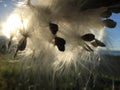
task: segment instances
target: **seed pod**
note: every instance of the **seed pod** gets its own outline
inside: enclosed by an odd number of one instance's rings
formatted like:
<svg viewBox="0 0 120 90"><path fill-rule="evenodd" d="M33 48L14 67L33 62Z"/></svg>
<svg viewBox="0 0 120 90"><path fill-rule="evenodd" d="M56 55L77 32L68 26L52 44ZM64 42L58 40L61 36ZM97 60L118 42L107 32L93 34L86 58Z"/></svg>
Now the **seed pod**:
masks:
<svg viewBox="0 0 120 90"><path fill-rule="evenodd" d="M54 36L57 32L58 30L58 25L53 23L49 23L49 26L50 30Z"/></svg>
<svg viewBox="0 0 120 90"><path fill-rule="evenodd" d="M114 21L110 19L105 19L107 20L103 20L103 24L104 23L106 27L110 28L114 28L115 27L117 23Z"/></svg>
<svg viewBox="0 0 120 90"><path fill-rule="evenodd" d="M65 45L66 41L62 38L58 37L55 37L55 44L58 48L60 51L64 51L65 49Z"/></svg>
<svg viewBox="0 0 120 90"><path fill-rule="evenodd" d="M86 34L80 37L85 41L91 41L95 39L95 35L94 35L90 33Z"/></svg>

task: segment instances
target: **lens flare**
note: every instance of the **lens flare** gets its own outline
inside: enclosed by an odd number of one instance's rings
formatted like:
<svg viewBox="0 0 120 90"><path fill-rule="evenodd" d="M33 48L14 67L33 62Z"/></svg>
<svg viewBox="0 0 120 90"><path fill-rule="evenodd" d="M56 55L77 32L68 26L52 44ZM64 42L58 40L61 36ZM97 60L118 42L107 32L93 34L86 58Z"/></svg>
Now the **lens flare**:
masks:
<svg viewBox="0 0 120 90"><path fill-rule="evenodd" d="M3 28L2 31L4 35L8 38L10 38L11 35L17 36L18 35L20 30L24 30L22 29L27 27L28 20L24 19L23 23L22 20L22 18L16 13L14 13L10 15L7 20L6 23L3 24Z"/></svg>

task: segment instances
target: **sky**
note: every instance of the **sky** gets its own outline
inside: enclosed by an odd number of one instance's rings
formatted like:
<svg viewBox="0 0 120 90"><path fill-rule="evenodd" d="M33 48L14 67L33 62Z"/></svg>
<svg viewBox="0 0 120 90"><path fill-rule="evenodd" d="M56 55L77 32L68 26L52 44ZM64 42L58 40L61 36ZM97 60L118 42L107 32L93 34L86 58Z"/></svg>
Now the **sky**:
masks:
<svg viewBox="0 0 120 90"><path fill-rule="evenodd" d="M107 39L105 40L110 39L111 43L111 45L109 47L110 49L115 50L120 50L120 13L118 14L114 14L114 12L110 18L117 22L117 26L116 27L112 29L108 28L105 29L107 30L105 30L107 34L107 36L110 36L108 37L104 37ZM6 18L7 20L7 18L11 12L15 9L17 1L18 2L22 0L0 0L0 22L4 21Z"/></svg>
<svg viewBox="0 0 120 90"><path fill-rule="evenodd" d="M112 44L110 48L114 50L120 50L120 13L118 14L113 13L111 17L110 18L115 21L117 22L117 24L115 28L109 29L111 28L106 28L107 36L109 36L108 40L109 39L110 39Z"/></svg>
<svg viewBox="0 0 120 90"><path fill-rule="evenodd" d="M0 21L3 20L4 20L9 16L10 12L12 12L15 8L17 1L18 0L0 0Z"/></svg>

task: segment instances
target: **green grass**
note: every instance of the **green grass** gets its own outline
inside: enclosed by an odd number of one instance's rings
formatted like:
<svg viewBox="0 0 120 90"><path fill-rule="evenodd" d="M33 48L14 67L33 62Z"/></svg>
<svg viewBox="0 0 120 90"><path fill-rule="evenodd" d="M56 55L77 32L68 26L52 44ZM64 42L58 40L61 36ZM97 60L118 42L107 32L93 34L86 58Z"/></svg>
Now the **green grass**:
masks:
<svg viewBox="0 0 120 90"><path fill-rule="evenodd" d="M18 80L18 76L20 75L18 64L17 62L12 62L9 60L11 57L11 55L0 55L0 90L13 90L14 86L16 85Z"/></svg>
<svg viewBox="0 0 120 90"><path fill-rule="evenodd" d="M23 72L25 73L24 75L28 74L27 73L25 70L23 71L22 72L21 67L19 63L19 59L18 61L13 59L11 55L10 54L6 55L0 55L0 90L29 90L27 89L31 86L33 86L34 89L34 84L35 86L36 84L33 79L34 75L35 74L27 75L28 76L23 79L19 77L21 77L21 76L25 77L23 76ZM90 85L88 85L88 90L112 90L112 79L106 75L105 76L99 75L101 76L98 76L95 83L95 87L91 87L91 83L93 83L93 79L91 79L89 83ZM63 77L64 78L58 78L58 81L56 78L56 82L55 84L58 89L64 90L68 89L69 90L77 90L78 87L79 89L79 87L77 83L76 79L73 78L69 78L67 79ZM49 82L46 84L45 84L48 81L46 81L46 77L43 76L42 78L43 80L42 84L41 82L39 85L39 82L36 90L50 90L50 88L52 84L52 83ZM119 85L118 84L120 85L120 82L119 81L115 81L115 85ZM79 84L82 84L80 80L79 79ZM26 81L29 79L29 80L27 83ZM47 88L47 85L48 85L49 88ZM38 78L36 77L35 77L36 79ZM31 90L35 90L33 89L31 89ZM30 71L29 73L31 73ZM114 86L116 87L118 86ZM44 83L43 82L46 82ZM40 86L41 85L43 86Z"/></svg>

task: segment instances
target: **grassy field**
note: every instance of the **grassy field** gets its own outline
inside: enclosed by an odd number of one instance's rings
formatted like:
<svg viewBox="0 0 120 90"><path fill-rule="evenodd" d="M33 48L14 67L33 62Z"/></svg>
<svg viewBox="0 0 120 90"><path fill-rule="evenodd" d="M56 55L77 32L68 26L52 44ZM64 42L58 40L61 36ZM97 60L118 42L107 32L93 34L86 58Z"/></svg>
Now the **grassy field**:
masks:
<svg viewBox="0 0 120 90"><path fill-rule="evenodd" d="M12 58L11 55L6 55L8 56L2 55L0 57L0 90L48 90L44 88L43 88L40 86L41 84L38 85L38 88L32 88L32 84L31 83L33 82L30 76L28 75L30 77L26 77L30 79L28 83L27 81L25 84L24 78L22 81L21 74L21 69L19 65L19 61L9 60ZM120 90L120 83L119 79L113 79L115 80L114 83L114 88L113 85L113 80L112 76L114 77L120 75L119 67L120 63L120 56L116 56L106 55L106 57L110 57L106 59L107 61L105 62L109 62L109 66L113 65L115 67L113 68L114 67L110 68L116 71L112 71L115 73L108 72L110 71L107 69L106 63L105 65L103 61L102 60L100 66L98 68L99 71L102 71L98 73L100 74L98 74L96 79L94 78L93 80L93 76L91 76L87 86L87 90ZM79 78L79 80L73 79L73 78L66 81L65 77L60 79L64 79L62 80L58 79L58 82L56 79L56 84L54 85L57 85L55 89L54 87L54 90L81 90L81 84L80 86L81 82ZM47 84L43 83L43 86L44 84L46 88L47 86ZM43 77L42 79L45 80L47 79ZM50 88L47 89L51 90ZM31 84L31 89L30 87ZM33 75L32 77L34 77ZM50 83L49 85L51 85Z"/></svg>
<svg viewBox="0 0 120 90"><path fill-rule="evenodd" d="M6 55L0 55L0 90L14 90L14 85L15 87L17 83L18 85L17 81L20 74L18 64L17 62L12 62L8 59L12 57L10 55L4 56Z"/></svg>

